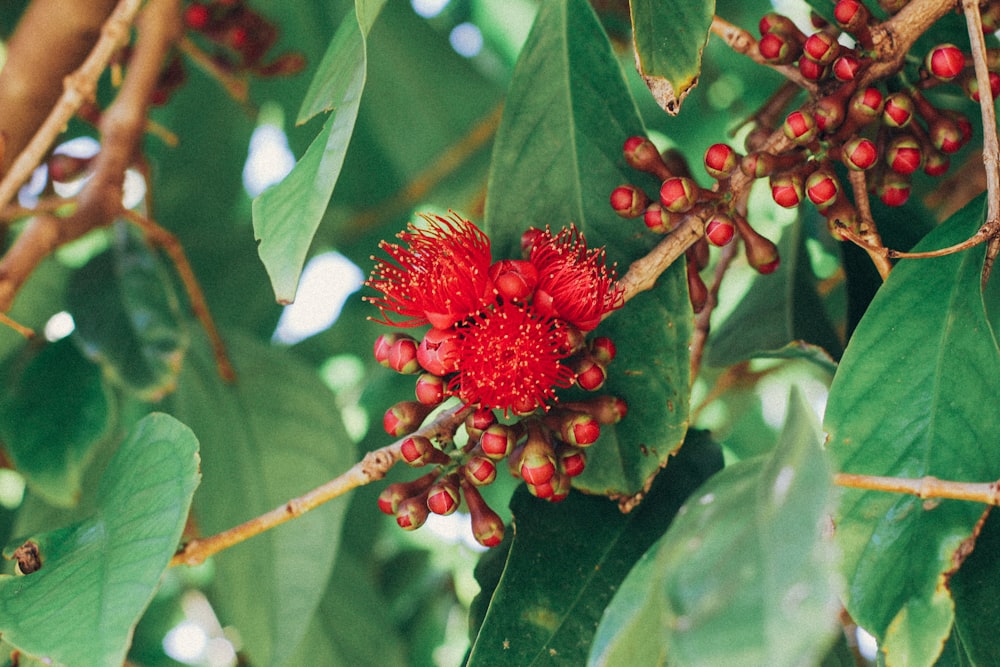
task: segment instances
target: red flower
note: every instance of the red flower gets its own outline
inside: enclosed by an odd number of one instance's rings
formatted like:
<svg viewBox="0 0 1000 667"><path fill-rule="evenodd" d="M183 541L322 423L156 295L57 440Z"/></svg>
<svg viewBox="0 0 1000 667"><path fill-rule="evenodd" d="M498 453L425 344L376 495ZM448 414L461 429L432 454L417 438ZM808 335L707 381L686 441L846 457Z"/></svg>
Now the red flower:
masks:
<svg viewBox="0 0 1000 667"><path fill-rule="evenodd" d="M474 314L494 300L495 290L488 273L491 262L490 242L487 236L471 222L453 213L447 218L420 214L429 225L425 228L418 228L411 224L397 236L405 245L383 242L379 245L395 262L379 259L366 285L382 293L381 297L367 297L382 313L381 323L398 326L418 326L429 323L436 329L446 329ZM404 317L399 322L390 319L389 312Z"/></svg>
<svg viewBox="0 0 1000 667"><path fill-rule="evenodd" d="M475 315L467 327L459 328L460 344L458 370L448 389L470 404L521 414L529 413L555 399L555 387L568 388L575 379L572 370L559 362L568 355L564 348L565 335L561 325L549 317L543 316L528 306L508 301Z"/></svg>
<svg viewBox="0 0 1000 667"><path fill-rule="evenodd" d="M555 236L548 229L536 236L530 250L530 261L539 271L539 280L533 302L536 309L541 315L563 319L584 332L595 329L605 314L623 305L622 290L616 283L617 277L613 267L609 269L605 264L605 249L588 249L582 234L572 225Z"/></svg>

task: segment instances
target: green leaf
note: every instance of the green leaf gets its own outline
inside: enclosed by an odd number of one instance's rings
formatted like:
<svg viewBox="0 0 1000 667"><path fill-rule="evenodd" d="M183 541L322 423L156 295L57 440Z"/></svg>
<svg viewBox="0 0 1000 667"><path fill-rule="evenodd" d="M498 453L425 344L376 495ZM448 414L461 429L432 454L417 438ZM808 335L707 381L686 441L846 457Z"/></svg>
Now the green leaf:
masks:
<svg viewBox="0 0 1000 667"><path fill-rule="evenodd" d="M951 579L949 583L955 603L955 623L953 633L957 634L965 654L970 657L970 663L981 665L1000 664L1000 647L996 640L997 620L1000 616L1000 514L992 510L976 538L975 548Z"/></svg>
<svg viewBox="0 0 1000 667"><path fill-rule="evenodd" d="M68 339L63 339L14 358L7 366L3 392L0 396L0 438L19 472L25 476L29 486L49 503L65 507L76 504L80 494L83 471L92 457L95 445L107 435L113 421L113 403L97 366L86 360Z"/></svg>
<svg viewBox="0 0 1000 667"><path fill-rule="evenodd" d="M338 180L355 124L367 73L366 35L385 0L358 0L355 13L346 16L338 29L300 111L300 122L325 109L336 108L300 160L283 181L262 193L253 202L253 222L255 238L260 241L258 251L271 280L277 302L285 304L293 301L307 252Z"/></svg>
<svg viewBox="0 0 1000 667"><path fill-rule="evenodd" d="M715 0L683 0L679 2L662 2L655 0L631 0L630 5L637 69L659 105L670 114L677 114L686 95L697 82L701 69L701 55L708 38L715 11Z"/></svg>
<svg viewBox="0 0 1000 667"><path fill-rule="evenodd" d="M722 465L718 446L702 436L691 438L653 485L643 503L630 514L621 514L615 504L603 498L572 493L564 502L552 505L534 498L521 486L510 503L514 516L514 536L499 584L494 591L483 590L491 601L468 660L467 665L495 665L582 664L588 653L593 633L608 601L637 559L663 532L687 496Z"/></svg>
<svg viewBox="0 0 1000 667"><path fill-rule="evenodd" d="M774 273L767 275L756 274L749 288L736 307L718 326L713 327L705 357L705 363L714 366L728 366L747 359L780 355L779 350L791 345L801 346L810 345L827 351L827 357L839 358L843 347L826 313L816 289L816 283L805 246L803 223L797 221L785 228L778 245L782 262Z"/></svg>
<svg viewBox="0 0 1000 667"><path fill-rule="evenodd" d="M642 174L625 173L621 147L627 137L645 132L618 61L590 5L583 0L557 0L543 4L517 64L494 148L486 212L486 228L492 239L495 257L519 257L519 237L528 226L559 228L572 222L584 233L591 247L606 246L609 260L625 267L656 244L653 235L622 233L623 221L611 210L607 196L622 182L646 183ZM688 346L692 325L683 266L679 263L664 273L655 289L637 296L596 331L614 339L619 355L610 366L606 391L626 399L631 414L617 426L606 428L584 475L574 481L577 487L589 492L622 495L637 494L683 441L687 426L689 387Z"/></svg>
<svg viewBox="0 0 1000 667"><path fill-rule="evenodd" d="M930 475L956 481L986 481L1000 478L1000 452L991 445L1000 429L1000 412L985 407L983 398L1000 395L1000 355L985 312L979 283L984 251L981 247L938 258L900 261L879 291L850 341L831 388L826 418L830 450L841 472L913 478ZM837 540L844 552L843 571L849 583L846 605L855 620L878 638L889 664L931 665L939 654L953 624L954 605L946 582L967 553L984 510L979 504L960 501L926 502L916 497L875 491L845 490L836 514ZM971 236L983 222L983 198L978 198L932 232L914 249L925 250L947 246Z"/></svg>
<svg viewBox="0 0 1000 667"><path fill-rule="evenodd" d="M198 441L188 428L168 415L152 414L140 421L120 447L101 478L95 514L81 522L29 538L37 548L42 567L30 575L0 577L0 632L5 640L27 653L74 667L119 667L123 662L135 623L152 598L161 577L177 547L198 478ZM10 559L17 543L3 552Z"/></svg>
<svg viewBox="0 0 1000 667"><path fill-rule="evenodd" d="M821 537L822 523L829 510L831 475L820 447L822 439L815 416L798 391L792 391L787 421L776 449L768 456L734 463L708 481L682 509L666 533L634 567L609 606L598 628L589 665L661 664L698 665L748 664L774 666L812 664L822 657L833 640L839 606L834 577L831 573L832 544Z"/></svg>
<svg viewBox="0 0 1000 667"><path fill-rule="evenodd" d="M112 249L98 256L74 274L67 288L67 302L76 326L72 338L87 356L99 364L109 380L134 392L143 400L157 400L173 389L189 341L187 330L181 320L180 307L170 279L156 254L124 224L115 229L115 242Z"/></svg>
<svg viewBox="0 0 1000 667"><path fill-rule="evenodd" d="M225 339L239 380L231 386L219 380L212 355L205 345L194 346L176 391L170 398L171 412L192 426L202 442L202 469L205 481L196 497L193 512L200 530L205 536L233 527L297 497L343 472L355 462L355 448L339 421L335 399L313 370L287 352L231 332ZM286 663L306 631L325 590L336 555L346 498L340 498L216 556L217 575L211 598L224 620L238 627L246 652L255 665L280 665ZM247 585L248 573L252 573L253 585Z"/></svg>

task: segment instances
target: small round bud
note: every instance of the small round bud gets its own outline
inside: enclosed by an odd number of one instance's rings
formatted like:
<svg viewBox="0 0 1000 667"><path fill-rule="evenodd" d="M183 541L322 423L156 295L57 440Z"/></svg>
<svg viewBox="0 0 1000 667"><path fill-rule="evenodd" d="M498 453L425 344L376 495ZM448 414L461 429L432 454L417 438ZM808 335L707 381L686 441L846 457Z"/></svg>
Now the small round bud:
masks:
<svg viewBox="0 0 1000 667"><path fill-rule="evenodd" d="M932 150L927 155L924 164L924 173L933 177L938 177L944 175L948 170L950 166L950 158L937 150Z"/></svg>
<svg viewBox="0 0 1000 667"><path fill-rule="evenodd" d="M884 100L882 93L877 88L869 87L864 90L859 91L851 98L850 107L852 116L864 122L869 122L881 116L883 108Z"/></svg>
<svg viewBox="0 0 1000 667"><path fill-rule="evenodd" d="M680 213L686 212L695 206L700 189L692 179L685 177L672 177L663 181L660 190L660 202L663 208L671 212Z"/></svg>
<svg viewBox="0 0 1000 667"><path fill-rule="evenodd" d="M537 239L543 235L543 231L533 227L529 227L522 235L520 241L520 245L523 256L527 257L530 253Z"/></svg>
<svg viewBox="0 0 1000 667"><path fill-rule="evenodd" d="M606 366L616 357L617 349L612 339L605 336L599 336L592 339L589 345L589 350L592 357L599 363Z"/></svg>
<svg viewBox="0 0 1000 667"><path fill-rule="evenodd" d="M413 435L404 439L400 446L400 455L406 463L414 467L421 467L430 464L446 464L450 462L448 455L435 447L429 439L423 436Z"/></svg>
<svg viewBox="0 0 1000 667"><path fill-rule="evenodd" d="M878 158L878 153L877 148L871 140L863 137L854 137L844 144L842 152L842 161L850 169L861 171L871 168L876 162Z"/></svg>
<svg viewBox="0 0 1000 667"><path fill-rule="evenodd" d="M841 55L836 58L831 68L834 77L840 81L845 82L854 80L861 68L861 60L853 55Z"/></svg>
<svg viewBox="0 0 1000 667"><path fill-rule="evenodd" d="M807 196L819 210L824 210L836 202L840 188L837 180L833 172L826 169L818 169L809 176L805 183L804 188Z"/></svg>
<svg viewBox="0 0 1000 667"><path fill-rule="evenodd" d="M758 28L762 36L774 32L778 32L789 35L801 34L798 28L792 20L786 16L773 12L768 12L758 21Z"/></svg>
<svg viewBox="0 0 1000 667"><path fill-rule="evenodd" d="M957 123L950 118L942 117L937 117L930 125L929 130L929 134L931 141L935 148L946 154L952 154L958 151L965 144L962 132Z"/></svg>
<svg viewBox="0 0 1000 667"><path fill-rule="evenodd" d="M397 525L406 530L415 530L424 524L429 514L429 510L427 506L427 497L426 492L416 496L410 497L403 500L399 503L395 516Z"/></svg>
<svg viewBox="0 0 1000 667"><path fill-rule="evenodd" d="M899 128L906 127L912 119L914 112L914 104L912 99L904 92L896 92L886 97L883 109L883 122L890 127Z"/></svg>
<svg viewBox="0 0 1000 667"><path fill-rule="evenodd" d="M427 508L433 513L444 516L454 513L458 508L460 504L460 497L458 484L454 480L449 477L440 480L434 483L427 492Z"/></svg>
<svg viewBox="0 0 1000 667"><path fill-rule="evenodd" d="M383 418L383 425L386 432L393 437L401 437L416 430L433 408L422 404L416 401L401 401L387 410Z"/></svg>
<svg viewBox="0 0 1000 667"><path fill-rule="evenodd" d="M440 473L440 469L436 469L412 481L390 484L379 494L378 503L379 510L388 515L395 515L402 500L418 495L423 494L438 477Z"/></svg>
<svg viewBox="0 0 1000 667"><path fill-rule="evenodd" d="M803 55L809 59L821 65L827 65L831 63L836 59L840 52L840 46L835 36L827 32L816 32L808 37L803 46Z"/></svg>
<svg viewBox="0 0 1000 667"><path fill-rule="evenodd" d="M664 209L659 202L652 202L646 209L643 216L643 220L646 227L653 232L664 234L668 233L674 229L678 223L681 214L676 214Z"/></svg>
<svg viewBox="0 0 1000 667"><path fill-rule="evenodd" d="M886 155L886 160L892 170L901 175L907 175L911 174L920 168L923 162L923 155L920 144L914 137L907 135L896 136L890 143Z"/></svg>
<svg viewBox="0 0 1000 667"><path fill-rule="evenodd" d="M900 175L893 174L892 172L887 172L877 189L877 193L880 199L885 205L894 207L901 206L906 203L910 195L911 189L910 183Z"/></svg>
<svg viewBox="0 0 1000 667"><path fill-rule="evenodd" d="M830 133L837 129L844 121L847 114L844 100L835 95L821 98L817 102L815 106L814 113L816 124L820 131L826 133Z"/></svg>
<svg viewBox="0 0 1000 667"><path fill-rule="evenodd" d="M517 301L524 301L531 297L538 283L539 275L537 269L531 262L524 260L499 260L490 266L489 275L500 296L506 300Z"/></svg>
<svg viewBox="0 0 1000 667"><path fill-rule="evenodd" d="M386 368L390 368L389 359L389 351L394 343L404 334L395 333L382 334L377 337L373 346L373 356L378 363Z"/></svg>
<svg viewBox="0 0 1000 667"><path fill-rule="evenodd" d="M464 482L461 486L471 517L471 526L474 538L482 545L488 547L494 547L502 541L504 533L504 524L498 514L491 509L474 486Z"/></svg>
<svg viewBox="0 0 1000 667"><path fill-rule="evenodd" d="M834 18L842 28L846 28L858 25L866 24L870 17L870 13L863 3L858 0L839 0L834 9Z"/></svg>
<svg viewBox="0 0 1000 667"><path fill-rule="evenodd" d="M206 29L209 25L211 21L211 13L209 9L205 4L198 2L194 2L184 9L183 20L185 26L190 29L200 31Z"/></svg>
<svg viewBox="0 0 1000 667"><path fill-rule="evenodd" d="M793 141L799 144L805 144L810 142L817 137L818 131L814 117L810 112L803 110L797 110L790 113L786 118L782 127L784 134Z"/></svg>
<svg viewBox="0 0 1000 667"><path fill-rule="evenodd" d="M829 67L819 63L804 55L797 60L798 68L803 77L811 81L819 81L825 78L829 71Z"/></svg>
<svg viewBox="0 0 1000 667"><path fill-rule="evenodd" d="M470 483L477 486L483 486L491 484L495 481L497 473L496 464L486 456L472 455L462 467L462 470L465 478Z"/></svg>
<svg viewBox="0 0 1000 667"><path fill-rule="evenodd" d="M517 439L515 431L512 427L502 424L493 424L484 430L479 440L479 446L482 450L484 455L494 460L499 460L510 454L514 448Z"/></svg>
<svg viewBox="0 0 1000 667"><path fill-rule="evenodd" d="M793 37L776 32L771 32L762 36L758 43L758 51L765 62L774 65L790 64L801 56L801 42Z"/></svg>
<svg viewBox="0 0 1000 667"><path fill-rule="evenodd" d="M559 469L570 477L575 477L581 474L584 470L586 466L586 454L583 450L576 447L561 447L558 452L559 462Z"/></svg>
<svg viewBox="0 0 1000 667"><path fill-rule="evenodd" d="M617 423L627 415L627 405L625 401L614 396L602 395L585 401L571 402L562 404L563 409L586 413L592 415L601 425L608 425Z"/></svg>
<svg viewBox="0 0 1000 667"><path fill-rule="evenodd" d="M735 227L733 221L727 216L719 213L715 213L706 224L705 229L706 236L711 243L716 246L723 246L729 243L733 238L735 234Z"/></svg>
<svg viewBox="0 0 1000 667"><path fill-rule="evenodd" d="M625 185L617 187L613 190L610 196L610 201L612 209L621 217L626 218L636 218L644 212L650 201L645 192L631 185Z"/></svg>
<svg viewBox="0 0 1000 667"><path fill-rule="evenodd" d="M416 352L416 357L420 366L427 371L436 375L442 376L457 370L458 366L459 353L458 332L453 329L443 329L432 328L424 336Z"/></svg>
<svg viewBox="0 0 1000 667"><path fill-rule="evenodd" d="M424 405L433 406L439 405L445 399L445 384L443 379L439 376L429 373L423 373L418 378L415 384L415 394L418 401Z"/></svg>
<svg viewBox="0 0 1000 667"><path fill-rule="evenodd" d="M652 174L663 180L670 176L669 170L656 146L647 137L633 136L626 140L623 147L623 154L628 165L637 170Z"/></svg>
<svg viewBox="0 0 1000 667"><path fill-rule="evenodd" d="M465 427L467 433L471 441L478 441L485 430L497 422L496 416L493 410L489 408L481 407L475 410L466 418Z"/></svg>
<svg viewBox="0 0 1000 667"><path fill-rule="evenodd" d="M804 194L802 177L797 173L793 172L774 175L769 180L773 200L780 206L787 208L793 208L798 206L802 201Z"/></svg>
<svg viewBox="0 0 1000 667"><path fill-rule="evenodd" d="M607 378L606 369L590 357L585 357L575 364L576 380L577 384L583 389L589 391L595 391L603 386Z"/></svg>
<svg viewBox="0 0 1000 667"><path fill-rule="evenodd" d="M562 472L557 470L548 482L537 484L528 483L527 488L532 495L550 502L560 502L567 497L571 488L571 480L569 476Z"/></svg>
<svg viewBox="0 0 1000 667"><path fill-rule="evenodd" d="M579 447L586 447L596 442L600 436L600 425L596 418L586 413L568 412L560 417L558 426L560 438L566 443Z"/></svg>
<svg viewBox="0 0 1000 667"><path fill-rule="evenodd" d="M732 173L740 162L739 157L734 149L727 144L721 143L717 143L709 147L706 151L704 157L704 163L707 173L715 179L721 179L728 178Z"/></svg>
<svg viewBox="0 0 1000 667"><path fill-rule="evenodd" d="M51 156L47 163L49 178L53 181L59 183L63 183L71 181L83 175L89 165L93 161L93 157L84 158L76 157L60 153L56 153Z"/></svg>
<svg viewBox="0 0 1000 667"><path fill-rule="evenodd" d="M555 452L545 436L535 433L529 433L529 436L520 455L518 463L518 471L522 479L526 482L534 485L543 484L549 481L555 472Z"/></svg>
<svg viewBox="0 0 1000 667"><path fill-rule="evenodd" d="M936 78L943 81L949 81L957 77L965 67L965 56L959 48L952 44L942 44L933 48L927 55L925 61L925 68Z"/></svg>
<svg viewBox="0 0 1000 667"><path fill-rule="evenodd" d="M395 341L388 350L387 359L388 367L397 372L403 374L413 374L420 371L420 365L417 358L418 352L418 345L415 339L405 335L401 335Z"/></svg>
<svg viewBox="0 0 1000 667"><path fill-rule="evenodd" d="M973 74L963 79L963 87L970 99L978 103L980 100L980 94L978 80ZM990 87L990 95L995 100L1000 94L1000 74L990 71L988 76Z"/></svg>

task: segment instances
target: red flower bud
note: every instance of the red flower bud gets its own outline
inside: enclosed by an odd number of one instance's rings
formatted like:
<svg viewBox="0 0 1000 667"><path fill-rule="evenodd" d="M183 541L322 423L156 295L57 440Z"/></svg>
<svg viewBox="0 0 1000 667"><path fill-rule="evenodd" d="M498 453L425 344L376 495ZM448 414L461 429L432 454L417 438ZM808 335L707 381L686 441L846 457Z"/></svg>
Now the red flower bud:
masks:
<svg viewBox="0 0 1000 667"><path fill-rule="evenodd" d="M610 202L613 209L620 217L627 218L635 218L642 214L650 201L645 192L631 185L623 185L613 190L610 196Z"/></svg>
<svg viewBox="0 0 1000 667"><path fill-rule="evenodd" d="M865 5L858 0L839 0L834 9L834 17L840 26L846 29L853 26L866 24L870 18L870 13Z"/></svg>
<svg viewBox="0 0 1000 667"><path fill-rule="evenodd" d="M51 156L47 162L49 178L55 182L62 183L71 181L82 175L94 158L90 157L86 158L76 157L60 153Z"/></svg>
<svg viewBox="0 0 1000 667"><path fill-rule="evenodd" d="M499 460L510 454L514 447L517 439L515 431L512 427L502 424L493 424L484 430L479 441L479 446L482 450L485 456L495 460Z"/></svg>
<svg viewBox="0 0 1000 667"><path fill-rule="evenodd" d="M802 177L796 172L773 175L770 179L770 185L773 200L780 206L787 208L793 208L798 206L801 202L804 194Z"/></svg>
<svg viewBox="0 0 1000 667"><path fill-rule="evenodd" d="M814 111L814 115L817 127L824 133L830 133L837 129L845 120L847 113L844 99L836 95L832 95L818 99Z"/></svg>
<svg viewBox="0 0 1000 667"><path fill-rule="evenodd" d="M735 233L735 227L732 221L728 216L719 213L715 213L706 224L705 229L706 236L711 243L716 246L723 246L729 243L732 239Z"/></svg>
<svg viewBox="0 0 1000 667"><path fill-rule="evenodd" d="M744 244L745 255L749 264L761 274L769 274L774 272L780 264L780 258L778 248L772 241L761 235L741 216L736 216L734 219Z"/></svg>
<svg viewBox="0 0 1000 667"><path fill-rule="evenodd" d="M428 491L426 504L428 509L432 512L439 515L449 515L455 512L458 508L460 504L460 497L458 484L454 480L449 477L440 480L434 483Z"/></svg>
<svg viewBox="0 0 1000 667"><path fill-rule="evenodd" d="M803 55L798 61L798 68L803 77L811 81L819 81L825 78L829 70L828 66L819 63Z"/></svg>
<svg viewBox="0 0 1000 667"><path fill-rule="evenodd" d="M529 429L529 435L518 461L518 470L522 479L529 484L535 485L547 483L555 473L555 453L551 444L543 433L539 424L533 424Z"/></svg>
<svg viewBox="0 0 1000 667"><path fill-rule="evenodd" d="M833 62L839 54L840 50L840 46L835 36L827 32L816 32L808 37L803 46L803 55L809 59L821 65L827 65Z"/></svg>
<svg viewBox="0 0 1000 667"><path fill-rule="evenodd" d="M595 391L602 387L607 378L606 369L590 357L585 357L577 362L574 367L576 374L576 383L583 389L589 391Z"/></svg>
<svg viewBox="0 0 1000 667"><path fill-rule="evenodd" d="M429 513L427 505L427 491L417 496L410 497L403 500L399 503L395 514L397 525L406 530L415 530L425 523Z"/></svg>
<svg viewBox="0 0 1000 667"><path fill-rule="evenodd" d="M199 2L191 3L184 11L183 16L184 25L188 28L200 31L206 29L211 21L211 12L207 6Z"/></svg>
<svg viewBox="0 0 1000 667"><path fill-rule="evenodd" d="M396 437L401 437L416 430L433 408L422 404L416 401L401 401L387 410L383 418L383 425L386 432L390 435Z"/></svg>
<svg viewBox="0 0 1000 667"><path fill-rule="evenodd" d="M878 152L874 143L868 139L863 137L855 137L844 144L842 152L842 161L850 169L862 171L871 168L877 160L878 156Z"/></svg>
<svg viewBox="0 0 1000 667"><path fill-rule="evenodd" d="M633 168L653 175L663 180L669 178L671 174L659 151L647 137L633 136L626 140L623 147L623 152L626 162Z"/></svg>
<svg viewBox="0 0 1000 667"><path fill-rule="evenodd" d="M675 228L680 219L681 215L673 213L664 209L659 202L652 202L645 211L643 218L645 226L652 231L663 234L669 233Z"/></svg>
<svg viewBox="0 0 1000 667"><path fill-rule="evenodd" d="M418 345L415 339L407 335L401 334L396 339L394 343L389 347L386 359L388 367L397 372L403 374L411 374L416 373L421 369L417 359L418 349ZM376 356L380 352L376 350Z"/></svg>
<svg viewBox="0 0 1000 667"><path fill-rule="evenodd" d="M709 147L706 151L704 157L704 162L705 168L709 175L717 179L721 179L728 178L735 169L739 162L739 157L734 149L727 144L721 143L717 143Z"/></svg>
<svg viewBox="0 0 1000 667"><path fill-rule="evenodd" d="M979 102L980 98L978 81L974 75L963 78L963 87L970 98L975 102ZM988 76L990 87L990 95L995 100L1000 93L1000 74L990 71Z"/></svg>
<svg viewBox="0 0 1000 667"><path fill-rule="evenodd" d="M877 193L881 201L888 206L902 206L908 200L911 190L910 183L900 175L896 175L891 172L887 172L878 187Z"/></svg>
<svg viewBox="0 0 1000 667"><path fill-rule="evenodd" d="M796 110L789 114L784 121L782 128L785 135L793 141L799 144L805 144L810 142L815 139L818 133L818 128L814 116L809 112L805 110Z"/></svg>
<svg viewBox="0 0 1000 667"><path fill-rule="evenodd" d="M861 68L861 60L853 55L843 55L836 58L832 66L831 70L835 78L840 81L845 82L854 80Z"/></svg>
<svg viewBox="0 0 1000 667"><path fill-rule="evenodd" d="M430 440L424 436L414 435L404 439L400 446L400 454L404 461L413 467L421 467L430 464L445 464L450 463L451 459L446 453L436 448Z"/></svg>
<svg viewBox="0 0 1000 667"><path fill-rule="evenodd" d="M601 425L608 425L617 423L627 415L627 405L624 400L613 396L603 395L583 401L562 403L563 409L586 413L594 417Z"/></svg>
<svg viewBox="0 0 1000 667"><path fill-rule="evenodd" d="M576 447L561 447L558 452L559 462L559 469L569 477L575 477L582 473L586 466L586 454L583 450Z"/></svg>
<svg viewBox="0 0 1000 667"><path fill-rule="evenodd" d="M538 283L539 275L537 270L531 262L526 260L499 260L491 265L489 274L500 296L505 299L516 301L525 301L533 294Z"/></svg>
<svg viewBox="0 0 1000 667"><path fill-rule="evenodd" d="M465 479L470 483L477 486L484 486L492 483L496 480L497 471L495 463L485 456L473 455L467 461L462 468Z"/></svg>
<svg viewBox="0 0 1000 667"><path fill-rule="evenodd" d="M965 67L965 56L959 48L952 44L941 44L930 51L927 55L925 61L925 66L932 76L943 81L949 81L957 77Z"/></svg>
<svg viewBox="0 0 1000 667"><path fill-rule="evenodd" d="M544 236L545 232L539 229L530 226L522 235L520 241L521 252L524 257L528 257L537 240Z"/></svg>
<svg viewBox="0 0 1000 667"><path fill-rule="evenodd" d="M571 487L571 478L562 471L557 470L549 481L541 484L527 484L528 491L537 497L554 503L563 501L569 494Z"/></svg>
<svg viewBox="0 0 1000 667"><path fill-rule="evenodd" d="M869 87L862 91L859 91L852 97L850 105L851 115L862 123L869 122L879 117L882 112L884 100L881 92L877 88Z"/></svg>
<svg viewBox="0 0 1000 667"><path fill-rule="evenodd" d="M377 502L381 512L390 515L396 515L399 503L403 500L423 493L440 476L440 470L436 469L410 482L393 483L387 486L380 494Z"/></svg>
<svg viewBox="0 0 1000 667"><path fill-rule="evenodd" d="M775 12L768 12L759 21L758 28L762 36L772 32L778 32L788 35L801 35L799 29L791 19Z"/></svg>
<svg viewBox="0 0 1000 667"><path fill-rule="evenodd" d="M826 169L821 168L811 174L806 181L804 186L806 194L811 201L822 211L834 203L837 199L840 188L836 177L833 172Z"/></svg>
<svg viewBox="0 0 1000 667"><path fill-rule="evenodd" d="M920 144L914 137L907 135L901 135L894 138L889 145L886 156L886 160L892 170L902 175L910 175L922 166L923 156Z"/></svg>
<svg viewBox="0 0 1000 667"><path fill-rule="evenodd" d="M939 150L946 154L952 154L958 151L965 144L962 132L957 123L950 118L938 117L931 124L929 128L929 134L933 145Z"/></svg>
<svg viewBox="0 0 1000 667"><path fill-rule="evenodd" d="M570 413L569 418L564 418L560 426L560 437L566 442L577 447L586 447L597 441L600 436L600 424L593 416L583 413Z"/></svg>
<svg viewBox="0 0 1000 667"><path fill-rule="evenodd" d="M914 104L912 99L904 92L897 92L888 96L885 100L883 111L883 122L890 127L899 128L906 127L912 119L914 111Z"/></svg>
<svg viewBox="0 0 1000 667"><path fill-rule="evenodd" d="M776 32L771 32L762 36L758 43L758 51L765 62L775 65L790 64L801 56L801 42L792 37Z"/></svg>
<svg viewBox="0 0 1000 667"><path fill-rule="evenodd" d="M589 350L592 357L598 362L606 366L615 358L617 350L615 345L611 338L604 336L599 336L592 339L589 346Z"/></svg>
<svg viewBox="0 0 1000 667"><path fill-rule="evenodd" d="M470 439L478 441L485 429L497 422L496 416L493 410L489 408L481 407L475 410L466 418L465 427Z"/></svg>
<svg viewBox="0 0 1000 667"><path fill-rule="evenodd" d="M444 400L445 394L445 384L443 379L439 376L429 373L423 373L418 378L415 385L415 394L418 401L424 405L435 406L439 404Z"/></svg>
<svg viewBox="0 0 1000 667"><path fill-rule="evenodd" d="M394 343L406 335L394 332L393 333L383 334L377 337L374 343L373 350L373 356L378 363L386 368L390 368L389 358L390 350Z"/></svg>
<svg viewBox="0 0 1000 667"><path fill-rule="evenodd" d="M924 173L930 176L935 177L941 176L947 172L950 166L950 158L937 150L932 150L927 155L924 164Z"/></svg>
<svg viewBox="0 0 1000 667"><path fill-rule="evenodd" d="M454 372L458 369L459 355L459 333L453 329L443 329L432 328L426 333L417 350L416 357L420 366L431 373L441 376Z"/></svg>
<svg viewBox="0 0 1000 667"><path fill-rule="evenodd" d="M461 487L471 516L471 526L474 538L482 545L488 547L494 547L502 541L504 533L504 525L499 515L489 507L477 489L471 484L463 483Z"/></svg>
<svg viewBox="0 0 1000 667"><path fill-rule="evenodd" d="M685 177L671 177L662 182L660 193L660 202L665 209L672 212L681 213L689 211L696 204L700 189L692 179Z"/></svg>

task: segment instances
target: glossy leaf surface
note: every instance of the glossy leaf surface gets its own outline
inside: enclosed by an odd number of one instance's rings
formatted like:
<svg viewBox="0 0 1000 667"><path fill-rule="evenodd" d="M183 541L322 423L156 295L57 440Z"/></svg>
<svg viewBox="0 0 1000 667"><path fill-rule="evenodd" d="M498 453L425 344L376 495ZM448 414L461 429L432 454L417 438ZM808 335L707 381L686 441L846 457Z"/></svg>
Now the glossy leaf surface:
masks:
<svg viewBox="0 0 1000 667"><path fill-rule="evenodd" d="M153 595L161 577L177 547L198 478L198 442L191 430L168 415L153 414L140 421L122 444L101 479L95 514L75 524L29 538L37 546L42 567L32 574L0 577L0 630L5 640L27 653L50 658L62 664L83 667L117 667L123 663L134 626ZM25 540L20 540L3 551L8 559Z"/></svg>
<svg viewBox="0 0 1000 667"><path fill-rule="evenodd" d="M832 544L820 536L831 498L830 472L820 447L822 440L816 418L799 393L793 391L788 419L774 453L728 466L695 492L662 538L636 564L610 604L597 631L589 665L660 664L695 665L728 664L801 665L819 659L832 641L839 607L835 577L831 575Z"/></svg>
<svg viewBox="0 0 1000 667"><path fill-rule="evenodd" d="M1000 395L1000 352L987 319L979 286L983 252L979 247L964 252L926 260L905 260L896 266L856 330L832 385L826 417L830 451L842 472L914 478L930 475L956 481L984 481L1000 478L1000 452L991 445L1000 426L1000 413L984 408L983 397ZM985 511L979 504L959 501L926 502L912 495L846 490L836 514L837 540L844 553L843 571L848 580L847 608L858 623L877 636L890 664L931 665L941 650L954 622L954 604L946 581L968 552L976 526ZM976 199L921 242L916 249L942 248L973 235L983 220L982 199Z"/></svg>

